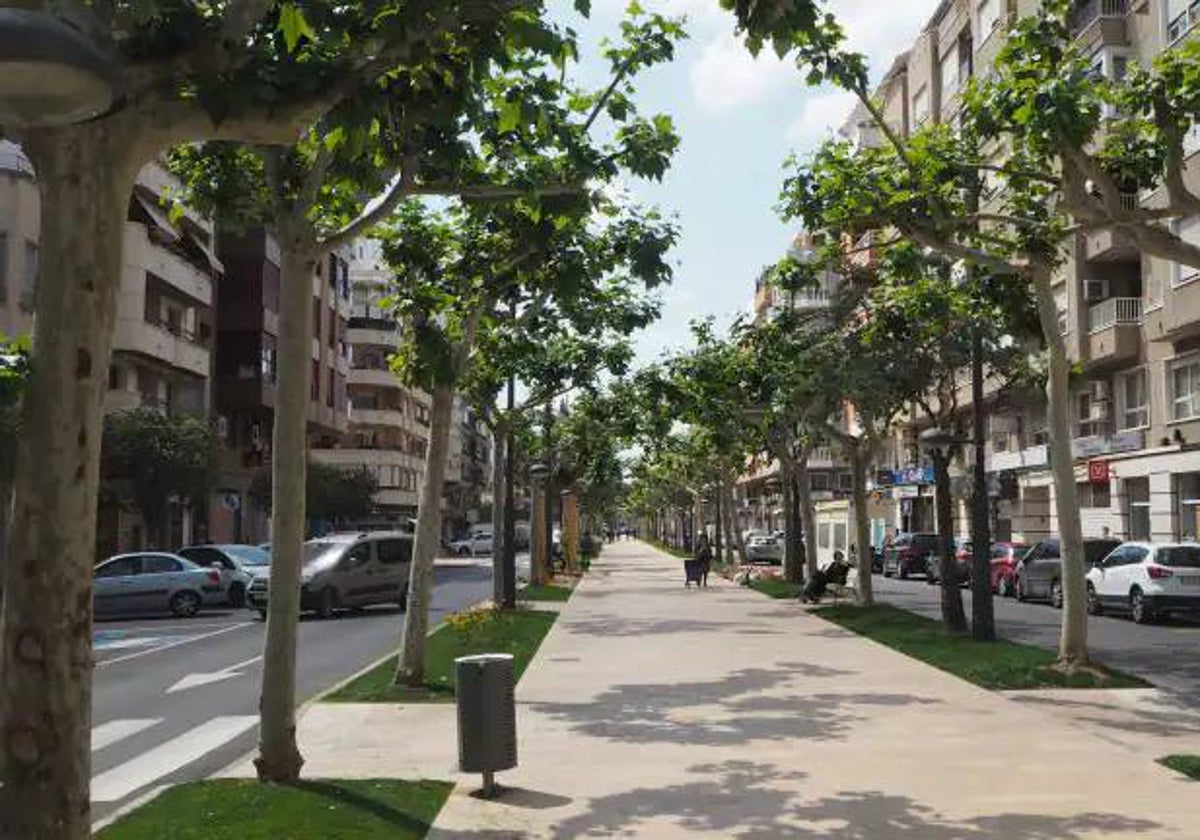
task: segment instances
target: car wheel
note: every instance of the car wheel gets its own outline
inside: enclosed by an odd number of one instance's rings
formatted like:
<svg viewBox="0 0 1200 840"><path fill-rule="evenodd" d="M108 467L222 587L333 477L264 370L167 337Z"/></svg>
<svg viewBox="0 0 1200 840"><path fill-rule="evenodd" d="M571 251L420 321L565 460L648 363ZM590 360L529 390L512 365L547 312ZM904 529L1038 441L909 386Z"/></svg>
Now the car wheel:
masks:
<svg viewBox="0 0 1200 840"><path fill-rule="evenodd" d="M471 556L471 551L468 547L463 547L458 550L458 556L463 557L467 557Z"/></svg>
<svg viewBox="0 0 1200 840"><path fill-rule="evenodd" d="M337 606L337 600L336 593L332 588L328 587L321 591L318 601L316 612L319 618L326 619L330 618L333 614Z"/></svg>
<svg viewBox="0 0 1200 840"><path fill-rule="evenodd" d="M1153 621L1154 615L1141 590L1134 587L1130 595L1130 608L1132 617L1135 623L1142 624L1147 624Z"/></svg>
<svg viewBox="0 0 1200 840"><path fill-rule="evenodd" d="M231 585L228 594L228 601L230 605L235 608L241 608L245 606L246 598L246 592L245 587L241 584L236 583Z"/></svg>
<svg viewBox="0 0 1200 840"><path fill-rule="evenodd" d="M170 600L169 605L172 612L176 617L185 618L194 617L199 610L201 602L200 598L196 593L189 591L182 591L175 594Z"/></svg>
<svg viewBox="0 0 1200 840"><path fill-rule="evenodd" d="M908 576L908 570L905 564L902 561L898 566L897 570L899 579L902 580L907 580Z"/></svg>
<svg viewBox="0 0 1200 840"><path fill-rule="evenodd" d="M1052 606L1056 609L1062 609L1063 605L1063 593L1061 581L1056 579L1051 582L1050 594Z"/></svg>
<svg viewBox="0 0 1200 840"><path fill-rule="evenodd" d="M405 586L401 591L398 602L400 611L406 612L408 608L408 590Z"/></svg>
<svg viewBox="0 0 1200 840"><path fill-rule="evenodd" d="M1089 614L1098 616L1102 614L1103 609L1094 586L1091 582L1087 582L1087 608Z"/></svg>

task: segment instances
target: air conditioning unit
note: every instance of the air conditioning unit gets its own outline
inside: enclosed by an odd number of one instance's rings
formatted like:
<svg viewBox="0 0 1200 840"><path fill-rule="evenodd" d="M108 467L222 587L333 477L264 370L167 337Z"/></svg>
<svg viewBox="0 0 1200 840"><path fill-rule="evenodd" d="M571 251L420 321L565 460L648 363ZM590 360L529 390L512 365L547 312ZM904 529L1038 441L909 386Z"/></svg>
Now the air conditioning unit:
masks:
<svg viewBox="0 0 1200 840"><path fill-rule="evenodd" d="M1109 383L1105 380L1097 380L1089 383L1089 393L1093 402L1107 402L1110 398L1110 388Z"/></svg>
<svg viewBox="0 0 1200 840"><path fill-rule="evenodd" d="M1095 303L1109 298L1109 283L1107 279L1084 279L1084 294L1085 300L1089 303Z"/></svg>

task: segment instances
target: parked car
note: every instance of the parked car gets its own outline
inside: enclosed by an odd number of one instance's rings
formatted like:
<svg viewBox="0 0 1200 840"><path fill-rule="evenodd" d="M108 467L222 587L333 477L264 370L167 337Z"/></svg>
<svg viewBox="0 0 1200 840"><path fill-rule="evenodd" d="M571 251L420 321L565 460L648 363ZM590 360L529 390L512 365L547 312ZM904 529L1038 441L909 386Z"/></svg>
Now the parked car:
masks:
<svg viewBox="0 0 1200 840"><path fill-rule="evenodd" d="M937 552L937 534L928 532L899 534L884 549L883 573L885 577L897 576L904 580L913 574L925 574L927 555Z"/></svg>
<svg viewBox="0 0 1200 840"><path fill-rule="evenodd" d="M745 547L746 559L747 563L764 563L776 565L782 565L784 552L782 541L771 535L755 535L750 538Z"/></svg>
<svg viewBox="0 0 1200 840"><path fill-rule="evenodd" d="M493 532L491 526L474 526L465 537L452 541L449 546L451 552L459 556L471 557L489 554L493 551Z"/></svg>
<svg viewBox="0 0 1200 840"><path fill-rule="evenodd" d="M1200 613L1200 544L1158 544L1131 542L1119 546L1087 573L1088 611L1097 615L1106 610L1127 611L1136 623L1148 623L1160 616L1172 613Z"/></svg>
<svg viewBox="0 0 1200 840"><path fill-rule="evenodd" d="M1006 597L1013 597L1016 593L1016 571L1021 559L1028 551L1028 546L1020 543L1004 542L993 543L991 555L991 585L992 591Z"/></svg>
<svg viewBox="0 0 1200 840"><path fill-rule="evenodd" d="M1060 540L1055 537L1037 543L1025 555L1016 569L1016 595L1019 600L1049 600L1057 609L1062 607ZM1101 562L1109 553L1120 545L1120 541L1108 538L1084 538L1085 567L1089 568Z"/></svg>
<svg viewBox="0 0 1200 840"><path fill-rule="evenodd" d="M140 552L114 556L94 568L93 599L95 613L99 615L140 614L169 612L180 618L192 617L204 607L223 603L225 595L222 589L220 573L214 569L204 569L178 555L162 552Z"/></svg>
<svg viewBox="0 0 1200 840"><path fill-rule="evenodd" d="M222 545L207 545L186 547L179 550L178 554L199 566L217 570L221 577L221 585L227 602L231 607L245 607L247 589L254 578L269 575L270 554L258 546L227 544Z"/></svg>
<svg viewBox="0 0 1200 840"><path fill-rule="evenodd" d="M305 543L302 571L301 610L315 612L325 619L341 608L359 608L373 605L394 603L406 610L414 535L401 532L377 532L319 538ZM269 575L253 579L247 593L247 605L265 619L269 601Z"/></svg>
<svg viewBox="0 0 1200 840"><path fill-rule="evenodd" d="M971 568L973 553L971 540L956 536L953 540L954 549L953 554L955 573L957 577L957 582L961 585L969 585L971 578ZM940 583L941 574L940 549L935 546L934 552L926 557L926 579L928 583L933 584Z"/></svg>

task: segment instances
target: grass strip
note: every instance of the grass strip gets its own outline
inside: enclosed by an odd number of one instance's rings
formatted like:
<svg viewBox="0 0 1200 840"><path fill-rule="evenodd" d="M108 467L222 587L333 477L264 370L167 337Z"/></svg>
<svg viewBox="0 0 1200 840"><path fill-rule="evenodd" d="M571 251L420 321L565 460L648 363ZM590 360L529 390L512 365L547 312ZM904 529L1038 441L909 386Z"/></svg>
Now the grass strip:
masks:
<svg viewBox="0 0 1200 840"><path fill-rule="evenodd" d="M1159 759L1158 763L1200 782L1200 755L1175 754Z"/></svg>
<svg viewBox="0 0 1200 840"><path fill-rule="evenodd" d="M518 601L540 602L564 602L568 601L573 591L573 587L550 584L544 585L529 585L518 590Z"/></svg>
<svg viewBox="0 0 1200 840"><path fill-rule="evenodd" d="M994 642L977 641L970 637L947 632L942 623L887 604L877 604L870 607L840 605L817 609L814 613L845 628L982 687L997 690L1013 690L1051 688L1139 688L1150 685L1141 679L1116 671L1095 667L1094 671L1081 671L1068 674L1054 668L1056 654L1043 648L1000 639Z"/></svg>
<svg viewBox="0 0 1200 840"><path fill-rule="evenodd" d="M391 658L324 698L323 702L452 702L454 698L454 661L457 657L489 653L508 653L514 656L514 677L519 680L558 615L554 612L527 610L502 611L487 609L452 615L426 642L426 682L419 687L397 686L393 684L395 662Z"/></svg>
<svg viewBox="0 0 1200 840"><path fill-rule="evenodd" d="M376 840L417 840L424 837L454 786L446 782L385 780L311 780L289 785L266 784L246 779L217 779L183 784L172 788L99 832L97 840L307 840Z"/></svg>
<svg viewBox="0 0 1200 840"><path fill-rule="evenodd" d="M748 587L772 598L779 599L788 599L797 597L804 587L778 578L754 578L747 583Z"/></svg>

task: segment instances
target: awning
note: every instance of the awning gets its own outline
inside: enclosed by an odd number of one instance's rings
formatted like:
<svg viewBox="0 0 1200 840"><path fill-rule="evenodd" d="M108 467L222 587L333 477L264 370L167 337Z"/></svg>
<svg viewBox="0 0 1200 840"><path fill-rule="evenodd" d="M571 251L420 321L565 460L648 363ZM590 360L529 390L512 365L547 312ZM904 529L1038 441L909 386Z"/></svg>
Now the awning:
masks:
<svg viewBox="0 0 1200 840"><path fill-rule="evenodd" d="M213 249L201 236L197 234L185 225L184 230L189 242L201 252L213 270L224 275L224 267Z"/></svg>
<svg viewBox="0 0 1200 840"><path fill-rule="evenodd" d="M171 223L165 212L160 208L156 202L142 195L140 191L135 191L133 196L151 220L157 230L159 237L172 244L178 243L181 238L179 231Z"/></svg>

